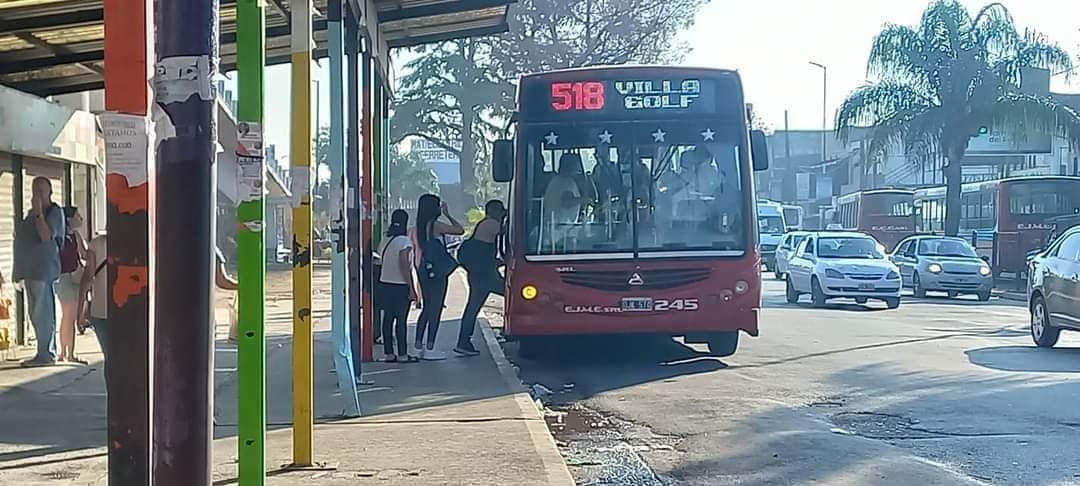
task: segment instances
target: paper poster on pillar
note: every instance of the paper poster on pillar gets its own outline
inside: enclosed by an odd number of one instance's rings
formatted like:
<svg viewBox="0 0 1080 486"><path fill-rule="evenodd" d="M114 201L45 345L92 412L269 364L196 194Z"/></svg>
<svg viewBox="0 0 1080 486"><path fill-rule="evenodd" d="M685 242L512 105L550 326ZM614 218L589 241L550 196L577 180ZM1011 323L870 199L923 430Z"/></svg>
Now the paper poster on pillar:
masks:
<svg viewBox="0 0 1080 486"><path fill-rule="evenodd" d="M254 201L258 201L264 194L263 159L258 157L242 156L238 154L237 161L238 201L241 203Z"/></svg>
<svg viewBox="0 0 1080 486"><path fill-rule="evenodd" d="M127 180L129 187L135 187L146 183L148 179L148 164L151 159L149 149L150 121L144 116L110 112L101 114L102 126L105 140L106 168L107 174L116 174L124 176Z"/></svg>
<svg viewBox="0 0 1080 486"><path fill-rule="evenodd" d="M237 141L236 154L241 157L263 157L263 137L261 124L257 122L252 122L242 121L237 124Z"/></svg>
<svg viewBox="0 0 1080 486"><path fill-rule="evenodd" d="M199 100L208 101L213 99L213 86L212 79L216 72L216 60L206 55L199 56L176 56L164 58L157 62L155 66L154 86L155 90L155 103L168 104L187 101L191 96L198 96Z"/></svg>

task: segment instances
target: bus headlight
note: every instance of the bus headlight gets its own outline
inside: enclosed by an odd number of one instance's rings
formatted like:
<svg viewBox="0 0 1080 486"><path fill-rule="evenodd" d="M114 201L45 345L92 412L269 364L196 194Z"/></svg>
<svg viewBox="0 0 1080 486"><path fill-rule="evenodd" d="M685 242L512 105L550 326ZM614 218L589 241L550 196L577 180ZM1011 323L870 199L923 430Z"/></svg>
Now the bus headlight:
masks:
<svg viewBox="0 0 1080 486"><path fill-rule="evenodd" d="M992 272L991 268L985 265L980 267L979 271L980 275L985 276L989 276Z"/></svg>
<svg viewBox="0 0 1080 486"><path fill-rule="evenodd" d="M522 297L526 300L534 300L538 295L538 289L533 285L526 285L522 287L521 292Z"/></svg>
<svg viewBox="0 0 1080 486"><path fill-rule="evenodd" d="M937 263L930 263L927 268L929 272L937 274L938 273L942 273L943 269L941 265Z"/></svg>
<svg viewBox="0 0 1080 486"><path fill-rule="evenodd" d="M749 289L749 283L742 280L740 280L735 283L734 290L736 294L745 294Z"/></svg>

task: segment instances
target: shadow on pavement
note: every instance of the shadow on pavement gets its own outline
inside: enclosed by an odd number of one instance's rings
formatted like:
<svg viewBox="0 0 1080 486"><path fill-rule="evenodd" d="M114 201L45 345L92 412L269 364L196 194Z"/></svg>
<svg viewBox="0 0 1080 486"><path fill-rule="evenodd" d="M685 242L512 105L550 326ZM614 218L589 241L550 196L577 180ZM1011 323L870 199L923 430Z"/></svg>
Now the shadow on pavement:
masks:
<svg viewBox="0 0 1080 486"><path fill-rule="evenodd" d="M965 352L972 364L1000 371L1025 372L1075 373L1080 372L1080 348L1064 348L1042 349L1032 346L997 346L969 350Z"/></svg>
<svg viewBox="0 0 1080 486"><path fill-rule="evenodd" d="M641 335L610 335L606 336L578 336L553 338L548 341L542 354L535 358L522 358L518 342L503 345L511 362L521 365L520 378L528 384L541 384L555 392L552 401L559 403L587 398L600 393L644 383L669 380L680 376L704 373L726 368L726 364L719 358L707 353L705 345L687 345L667 336Z"/></svg>

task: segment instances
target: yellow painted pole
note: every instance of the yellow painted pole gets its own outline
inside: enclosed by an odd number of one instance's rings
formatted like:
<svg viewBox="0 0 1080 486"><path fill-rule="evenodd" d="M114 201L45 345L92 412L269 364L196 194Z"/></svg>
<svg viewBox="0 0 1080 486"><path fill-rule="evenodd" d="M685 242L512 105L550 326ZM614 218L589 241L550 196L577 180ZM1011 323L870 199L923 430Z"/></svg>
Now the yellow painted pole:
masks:
<svg viewBox="0 0 1080 486"><path fill-rule="evenodd" d="M310 171L312 154L311 81L311 48L312 0L291 0L292 20L292 75L291 79L292 107L291 146L293 205L293 247L292 252L293 284L293 466L313 466L313 348L311 300L312 222Z"/></svg>

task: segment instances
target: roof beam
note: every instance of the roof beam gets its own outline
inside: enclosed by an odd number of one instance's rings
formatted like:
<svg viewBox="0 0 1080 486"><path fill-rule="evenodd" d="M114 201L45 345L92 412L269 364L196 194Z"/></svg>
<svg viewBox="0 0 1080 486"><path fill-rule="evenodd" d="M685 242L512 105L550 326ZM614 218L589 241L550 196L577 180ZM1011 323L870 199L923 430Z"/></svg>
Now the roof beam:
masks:
<svg viewBox="0 0 1080 486"><path fill-rule="evenodd" d="M52 54L40 57L35 57L20 61L9 62L5 61L0 63L0 74L8 74L29 71L67 64L79 64L100 61L104 59L101 51L89 51L87 52L76 52L65 55Z"/></svg>
<svg viewBox="0 0 1080 486"><path fill-rule="evenodd" d="M513 0L465 0L461 1L449 1L407 8L394 8L378 11L379 22L387 22L458 13L503 6L513 3Z"/></svg>
<svg viewBox="0 0 1080 486"><path fill-rule="evenodd" d="M23 32L16 34L16 37L39 48L58 56L63 56L75 54L70 50L58 45L53 45L44 41L32 34ZM72 63L81 68L90 72L95 73L103 77L105 76L105 70L102 68L85 64L81 62Z"/></svg>
<svg viewBox="0 0 1080 486"><path fill-rule="evenodd" d="M504 22L498 25L487 27L480 27L471 29L443 32L413 37L409 36L395 39L392 38L387 41L387 45L391 48L399 48L410 47L423 44L435 43L469 37L475 37L500 34L508 31L508 24ZM407 30L394 32L407 34ZM389 37L394 34L388 34Z"/></svg>
<svg viewBox="0 0 1080 486"><path fill-rule="evenodd" d="M7 20L0 22L0 34L9 34L54 28L58 26L69 27L103 22L103 11L100 7L95 9L75 10L58 14L32 16Z"/></svg>

